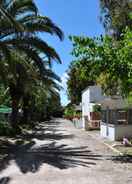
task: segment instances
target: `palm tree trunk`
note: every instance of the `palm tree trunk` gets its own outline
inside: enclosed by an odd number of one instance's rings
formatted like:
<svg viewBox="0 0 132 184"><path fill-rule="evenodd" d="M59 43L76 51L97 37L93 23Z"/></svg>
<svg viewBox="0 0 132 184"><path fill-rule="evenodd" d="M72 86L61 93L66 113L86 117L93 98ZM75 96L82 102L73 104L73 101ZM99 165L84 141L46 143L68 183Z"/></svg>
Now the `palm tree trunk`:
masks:
<svg viewBox="0 0 132 184"><path fill-rule="evenodd" d="M30 99L30 95L28 95L26 94L23 98L23 123L26 124L27 124L30 116L30 104L29 106Z"/></svg>
<svg viewBox="0 0 132 184"><path fill-rule="evenodd" d="M13 83L10 83L9 88L10 86L10 94L12 102L12 107L11 120L10 118L11 122L11 126L14 128L17 128L18 126L18 117L19 103L21 98L21 94L19 90L19 87L18 89L16 84L15 86Z"/></svg>
<svg viewBox="0 0 132 184"><path fill-rule="evenodd" d="M11 125L13 128L17 128L18 124L18 115L19 103L19 99L18 98L14 98L13 96L12 101L12 107L11 120Z"/></svg>

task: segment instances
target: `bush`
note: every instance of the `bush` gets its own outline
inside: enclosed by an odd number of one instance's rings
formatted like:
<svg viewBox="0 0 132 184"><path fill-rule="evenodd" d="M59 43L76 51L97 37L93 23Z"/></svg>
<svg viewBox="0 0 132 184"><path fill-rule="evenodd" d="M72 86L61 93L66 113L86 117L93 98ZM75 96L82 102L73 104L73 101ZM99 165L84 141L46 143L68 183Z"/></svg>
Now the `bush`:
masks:
<svg viewBox="0 0 132 184"><path fill-rule="evenodd" d="M5 136L10 134L11 130L11 128L7 122L1 121L0 124L0 136Z"/></svg>
<svg viewBox="0 0 132 184"><path fill-rule="evenodd" d="M0 121L0 136L15 136L16 134L20 134L21 132L21 128L20 127L16 127L16 129L12 128L9 123L4 121Z"/></svg>
<svg viewBox="0 0 132 184"><path fill-rule="evenodd" d="M101 112L101 105L94 105L93 108L93 112Z"/></svg>
<svg viewBox="0 0 132 184"><path fill-rule="evenodd" d="M67 119L72 120L75 118L81 119L79 118L82 116L82 112L75 110L77 109L73 106L75 105L69 105L71 106L67 106L64 111L64 116L63 117Z"/></svg>
<svg viewBox="0 0 132 184"><path fill-rule="evenodd" d="M75 111L74 112L74 108L71 106L72 107L67 107L64 112L64 115L67 116L73 116Z"/></svg>

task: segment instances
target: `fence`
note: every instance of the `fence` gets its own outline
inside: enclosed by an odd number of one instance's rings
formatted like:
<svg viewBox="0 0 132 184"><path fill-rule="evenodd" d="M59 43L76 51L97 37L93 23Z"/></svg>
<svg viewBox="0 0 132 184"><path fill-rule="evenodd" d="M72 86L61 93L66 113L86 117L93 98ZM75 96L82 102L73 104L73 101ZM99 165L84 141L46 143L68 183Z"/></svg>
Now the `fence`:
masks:
<svg viewBox="0 0 132 184"><path fill-rule="evenodd" d="M110 109L106 109L108 110L103 110L102 113L102 120L104 123L115 124L119 124L117 125L122 124L132 124L132 109L125 110L123 109L116 109L112 110Z"/></svg>

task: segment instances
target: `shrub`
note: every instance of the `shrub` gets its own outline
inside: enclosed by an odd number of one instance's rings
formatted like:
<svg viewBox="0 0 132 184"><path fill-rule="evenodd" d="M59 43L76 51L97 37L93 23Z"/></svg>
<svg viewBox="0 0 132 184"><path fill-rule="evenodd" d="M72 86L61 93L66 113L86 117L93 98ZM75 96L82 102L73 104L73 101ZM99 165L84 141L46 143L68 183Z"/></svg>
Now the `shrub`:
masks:
<svg viewBox="0 0 132 184"><path fill-rule="evenodd" d="M21 128L20 127L16 127L16 129L12 128L9 123L4 121L0 121L0 136L15 136L16 134L20 134L21 132Z"/></svg>
<svg viewBox="0 0 132 184"><path fill-rule="evenodd" d="M11 128L7 122L1 121L0 122L0 136L5 136L10 134L11 130Z"/></svg>
<svg viewBox="0 0 132 184"><path fill-rule="evenodd" d="M93 112L101 112L101 105L94 105L93 108Z"/></svg>

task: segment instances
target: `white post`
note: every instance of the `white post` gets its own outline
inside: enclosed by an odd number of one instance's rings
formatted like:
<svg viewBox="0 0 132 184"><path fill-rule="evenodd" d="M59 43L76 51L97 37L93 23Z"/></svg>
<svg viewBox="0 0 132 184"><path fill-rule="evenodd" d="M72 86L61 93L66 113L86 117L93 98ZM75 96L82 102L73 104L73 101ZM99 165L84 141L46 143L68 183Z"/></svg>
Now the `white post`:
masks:
<svg viewBox="0 0 132 184"><path fill-rule="evenodd" d="M109 107L107 105L106 112L106 136L110 135L109 134L109 130L108 126L109 122Z"/></svg>

